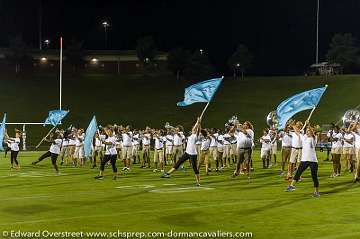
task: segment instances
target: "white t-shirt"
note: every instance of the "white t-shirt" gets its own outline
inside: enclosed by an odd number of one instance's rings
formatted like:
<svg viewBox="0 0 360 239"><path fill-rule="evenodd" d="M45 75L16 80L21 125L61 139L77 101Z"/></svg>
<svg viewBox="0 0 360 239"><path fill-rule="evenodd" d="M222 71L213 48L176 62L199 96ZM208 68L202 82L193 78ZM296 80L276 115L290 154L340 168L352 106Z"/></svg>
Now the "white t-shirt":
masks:
<svg viewBox="0 0 360 239"><path fill-rule="evenodd" d="M55 139L51 145L50 148L50 153L57 154L61 153L60 152L63 140L61 139Z"/></svg>
<svg viewBox="0 0 360 239"><path fill-rule="evenodd" d="M210 147L217 147L217 140L218 134L213 134L215 135L211 135L210 138L211 138Z"/></svg>
<svg viewBox="0 0 360 239"><path fill-rule="evenodd" d="M341 149L342 145L342 139L343 137L341 133L340 132L338 133L333 132L332 137L332 148L338 148L340 147Z"/></svg>
<svg viewBox="0 0 360 239"><path fill-rule="evenodd" d="M352 148L354 147L354 143L355 137L353 133L345 133L343 137L343 147L346 148ZM351 141L353 142L351 143L347 142L346 140Z"/></svg>
<svg viewBox="0 0 360 239"><path fill-rule="evenodd" d="M253 139L251 135L251 133L252 131L247 132L247 134L244 134L244 133L240 131L236 131L235 134L235 136L237 140L237 147L238 149L251 148L253 145Z"/></svg>
<svg viewBox="0 0 360 239"><path fill-rule="evenodd" d="M142 139L142 144L146 146L151 144L150 143L151 134L146 133Z"/></svg>
<svg viewBox="0 0 360 239"><path fill-rule="evenodd" d="M166 135L166 146L172 146L173 144L174 137L171 135Z"/></svg>
<svg viewBox="0 0 360 239"><path fill-rule="evenodd" d="M132 146L132 133L130 132L126 133L124 133L122 134L122 138L123 146L127 147Z"/></svg>
<svg viewBox="0 0 360 239"><path fill-rule="evenodd" d="M270 150L271 148L271 137L268 135L264 136L263 135L260 139L261 147L262 150Z"/></svg>
<svg viewBox="0 0 360 239"><path fill-rule="evenodd" d="M302 135L301 133L302 148L301 161L318 162L317 159L315 148L316 144L316 139L312 138L314 137L309 137L306 135Z"/></svg>
<svg viewBox="0 0 360 239"><path fill-rule="evenodd" d="M10 138L9 140L11 151L19 151L20 138Z"/></svg>
<svg viewBox="0 0 360 239"><path fill-rule="evenodd" d="M221 149L222 147L223 149L223 142L224 140L223 135L219 134L221 135L218 135L217 140L217 147Z"/></svg>
<svg viewBox="0 0 360 239"><path fill-rule="evenodd" d="M203 138L202 141L201 146L201 150L204 151L208 150L209 149L211 140L208 138Z"/></svg>
<svg viewBox="0 0 360 239"><path fill-rule="evenodd" d="M105 154L106 155L116 155L117 153L116 147L117 143L117 140L115 136L111 136L113 137L109 137L104 141L106 142L105 149L106 147ZM111 144L108 144L109 143Z"/></svg>
<svg viewBox="0 0 360 239"><path fill-rule="evenodd" d="M80 134L82 135L77 136L75 142L76 140L76 146L79 147L83 146L84 145L83 141L84 141L85 134Z"/></svg>
<svg viewBox="0 0 360 239"><path fill-rule="evenodd" d="M163 148L164 146L164 142L163 144L164 138L162 137L155 137L155 149L156 149L158 150Z"/></svg>
<svg viewBox="0 0 360 239"><path fill-rule="evenodd" d="M231 144L231 138L230 134L227 133L223 135L224 141L224 145L228 145Z"/></svg>
<svg viewBox="0 0 360 239"><path fill-rule="evenodd" d="M183 142L182 143L183 139L181 135L179 134L174 134L173 139L173 144L176 146L180 146L184 143Z"/></svg>
<svg viewBox="0 0 360 239"><path fill-rule="evenodd" d="M188 138L187 144L186 146L186 150L185 152L190 155L197 155L196 144L197 138L198 138L196 134L191 134Z"/></svg>
<svg viewBox="0 0 360 239"><path fill-rule="evenodd" d="M295 148L297 149L302 148L302 144L301 135L300 133L299 135L294 132L290 132L291 138L291 147Z"/></svg>
<svg viewBox="0 0 360 239"><path fill-rule="evenodd" d="M356 149L360 149L360 132L353 132L354 137L354 141L355 147Z"/></svg>
<svg viewBox="0 0 360 239"><path fill-rule="evenodd" d="M292 137L289 133L283 132L282 131L281 137L282 147L291 147L292 143Z"/></svg>

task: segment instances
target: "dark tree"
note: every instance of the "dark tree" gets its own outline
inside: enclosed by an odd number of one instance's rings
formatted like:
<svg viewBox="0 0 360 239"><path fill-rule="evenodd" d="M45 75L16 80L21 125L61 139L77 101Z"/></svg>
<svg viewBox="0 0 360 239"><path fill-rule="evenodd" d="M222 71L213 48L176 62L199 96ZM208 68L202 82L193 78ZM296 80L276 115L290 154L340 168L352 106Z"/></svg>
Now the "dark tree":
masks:
<svg viewBox="0 0 360 239"><path fill-rule="evenodd" d="M343 68L345 72L349 72L359 65L359 49L356 45L356 40L352 35L351 33L339 34L339 33L334 35L330 44L330 47L327 53L327 58L329 62L334 63L340 63Z"/></svg>
<svg viewBox="0 0 360 239"><path fill-rule="evenodd" d="M167 62L168 69L173 72L176 76L176 80L180 80L180 76L189 64L190 59L191 55L190 52L181 48L177 48L169 52Z"/></svg>
<svg viewBox="0 0 360 239"><path fill-rule="evenodd" d="M246 46L242 44L240 44L237 48L236 50L229 59L228 62L228 66L233 70L234 78L236 78L239 71L240 73L241 71L242 78L244 77L244 73L250 68L252 67L253 62L253 58L254 58L252 54Z"/></svg>
<svg viewBox="0 0 360 239"><path fill-rule="evenodd" d="M15 72L17 76L20 73L22 65L26 63L27 62L31 61L31 57L28 55L28 51L26 43L23 40L22 35L17 35L17 36L9 38L9 52L6 56L6 59L10 62L15 65Z"/></svg>
<svg viewBox="0 0 360 239"><path fill-rule="evenodd" d="M208 57L207 54L202 51L196 51L191 55L190 60L188 65L184 70L184 75L195 80L201 80L206 79L212 76L215 72L215 70Z"/></svg>
<svg viewBox="0 0 360 239"><path fill-rule="evenodd" d="M137 45L136 50L138 58L142 64L147 65L153 62L155 59L157 55L157 48L154 40L152 36L146 36L137 40Z"/></svg>
<svg viewBox="0 0 360 239"><path fill-rule="evenodd" d="M83 42L81 41L77 41L76 39L72 39L66 49L65 55L66 59L66 62L72 67L74 75L75 74L79 71L77 70L82 67L84 63L83 57L84 55L83 46Z"/></svg>

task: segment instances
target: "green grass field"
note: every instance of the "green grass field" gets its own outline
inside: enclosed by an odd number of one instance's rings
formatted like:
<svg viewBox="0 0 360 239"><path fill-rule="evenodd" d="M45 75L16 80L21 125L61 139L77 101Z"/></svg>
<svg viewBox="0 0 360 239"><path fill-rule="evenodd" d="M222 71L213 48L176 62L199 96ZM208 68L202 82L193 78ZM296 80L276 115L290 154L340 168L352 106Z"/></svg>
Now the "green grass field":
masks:
<svg viewBox="0 0 360 239"><path fill-rule="evenodd" d="M160 179L160 173L154 173L149 169L141 169L135 164L132 170L116 181L111 180L111 169L107 168L105 172L107 176L103 181L97 181L92 178L97 175L97 170L92 170L87 166L83 168L61 167L61 176L56 176L48 159L36 166L28 166L42 152L21 152L19 157L22 167L20 171L10 171L9 158L5 158L1 154L0 165L0 216L0 231L20 230L25 231L47 230L52 231L127 231L194 232L207 231L252 232L254 238L357 238L360 234L360 212L357 208L360 189L360 185L352 183L352 177L348 172L335 179L329 178L331 171L331 162L323 162L326 153L319 153L320 166L319 170L321 198L315 198L311 196L313 188L309 170L304 173L304 180L297 185L297 190L290 193L283 192L287 184L283 177L278 176L279 166L268 169L262 169L258 150L254 154L255 170L250 182L244 175L230 180L231 169L227 169L222 173L213 173L209 176L202 176L202 186L198 188L194 187L193 171L188 168L186 173L178 171L169 179ZM122 167L119 161L118 168Z"/></svg>
<svg viewBox="0 0 360 239"><path fill-rule="evenodd" d="M185 82L176 82L174 76L165 74L146 78L139 75L105 75L93 74L74 77L64 75L63 92L63 107L71 111L63 123L67 125L73 125L86 128L92 117L95 113L100 124L104 125L109 123L128 124L138 128L143 128L148 125L152 127L163 127L168 120L172 125L183 124L188 131L205 104L195 104L182 108L176 106L176 102L183 100L184 87L190 84ZM249 120L254 123L256 136L260 135L262 129L266 127L265 118L270 111L274 110L282 100L298 92L328 84L329 86L312 118L312 122L321 124L338 121L347 109L353 108L359 105L358 93L360 88L360 76L356 75L343 75L345 76L319 77L290 76L274 77L248 77L243 81L235 81L230 77L226 77L222 85L210 106L204 118L204 127L223 127L225 122L233 115L237 115L240 120ZM0 104L1 112L8 112L8 122L20 121L35 122L43 121L47 115L48 110L58 108L58 78L57 74L49 75L34 74L17 78L10 76L0 76L2 91L0 98ZM35 146L48 129L42 129L42 126L28 126L28 143ZM299 113L298 118L304 120L309 112Z"/></svg>

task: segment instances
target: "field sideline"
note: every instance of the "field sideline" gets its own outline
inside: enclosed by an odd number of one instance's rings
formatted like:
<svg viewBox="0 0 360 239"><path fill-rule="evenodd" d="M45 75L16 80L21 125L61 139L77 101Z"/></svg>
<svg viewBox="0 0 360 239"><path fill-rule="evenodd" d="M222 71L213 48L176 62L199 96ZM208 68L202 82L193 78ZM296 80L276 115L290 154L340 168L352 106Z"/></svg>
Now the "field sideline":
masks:
<svg viewBox="0 0 360 239"><path fill-rule="evenodd" d="M111 180L111 169L107 168L105 172L107 176L103 181L97 181L92 178L98 174L98 169L91 170L88 165L83 168L60 167L61 175L56 177L48 159L34 167L29 164L42 152L20 152L19 159L22 166L21 171L10 171L9 159L1 155L0 162L0 215L0 231L20 230L27 231L47 230L52 231L140 231L156 231L167 232L171 230L178 231L210 231L253 232L253 238L355 238L360 235L360 210L357 209L360 186L352 183L352 176L347 173L335 179L329 178L332 166L330 162L323 162L326 153L318 153L320 161L319 175L321 198L315 198L311 196L313 188L309 171L304 172L304 181L298 184L296 191L289 193L283 192L287 184L283 177L278 176L279 166L271 169L262 169L258 151L254 152L255 171L250 183L245 176L230 180L231 168L219 174L212 171L211 176L203 176L201 188L194 187L193 171L188 167L186 172L177 172L169 179L160 179L160 173L154 173L149 169L140 169L135 164L130 173L124 174L116 181ZM123 164L118 162L118 169Z"/></svg>

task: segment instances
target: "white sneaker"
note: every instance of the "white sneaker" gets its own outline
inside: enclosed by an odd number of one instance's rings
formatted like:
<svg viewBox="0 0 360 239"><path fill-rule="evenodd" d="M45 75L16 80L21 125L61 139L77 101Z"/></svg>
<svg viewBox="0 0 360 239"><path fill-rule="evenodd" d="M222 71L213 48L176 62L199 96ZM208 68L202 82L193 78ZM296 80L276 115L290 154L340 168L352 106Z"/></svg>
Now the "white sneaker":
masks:
<svg viewBox="0 0 360 239"><path fill-rule="evenodd" d="M159 170L155 169L153 171L154 173L158 171Z"/></svg>

